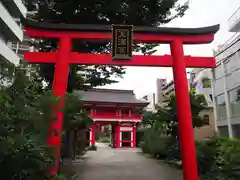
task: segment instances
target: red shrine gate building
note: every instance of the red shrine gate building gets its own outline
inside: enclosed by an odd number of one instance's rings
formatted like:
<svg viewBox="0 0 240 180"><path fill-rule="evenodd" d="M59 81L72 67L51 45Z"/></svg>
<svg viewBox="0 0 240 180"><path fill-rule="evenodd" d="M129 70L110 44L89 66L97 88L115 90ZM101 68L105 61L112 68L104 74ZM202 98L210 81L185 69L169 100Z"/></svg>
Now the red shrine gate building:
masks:
<svg viewBox="0 0 240 180"><path fill-rule="evenodd" d="M101 132L102 126L107 125L111 125L111 143L112 147L117 148L123 148L127 147L134 148L136 147L136 131L137 123L140 123L142 118L140 113L138 113L138 108L143 108L147 106L148 102L136 99L136 98L132 90L126 90L104 89L100 89L94 88L96 89L91 89L87 91L79 91L80 96L84 103L84 108L89 112L89 116L93 119L93 123L90 129L90 133L89 138L90 145L95 145L96 139L95 134L96 136L96 131Z"/></svg>

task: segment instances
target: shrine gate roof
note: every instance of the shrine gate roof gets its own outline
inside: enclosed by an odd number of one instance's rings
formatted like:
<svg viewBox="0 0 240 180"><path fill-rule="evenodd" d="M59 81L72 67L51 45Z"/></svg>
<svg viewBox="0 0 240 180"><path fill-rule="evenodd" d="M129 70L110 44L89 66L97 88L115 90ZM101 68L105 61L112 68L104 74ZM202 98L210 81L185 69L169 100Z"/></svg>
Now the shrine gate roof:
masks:
<svg viewBox="0 0 240 180"><path fill-rule="evenodd" d="M79 94L80 98L85 102L105 103L118 103L123 104L121 103L128 104L140 104L145 105L149 104L149 102L141 100L138 100L135 96L134 92L131 90L125 90L107 89L102 89L95 88L85 91L78 91L75 93Z"/></svg>
<svg viewBox="0 0 240 180"><path fill-rule="evenodd" d="M57 23L39 22L31 20L25 19L27 20L24 20L25 24L29 27L34 28L45 30L62 31L78 31L97 32L107 32L111 31L111 25L106 25L86 24L75 24ZM183 28L163 27L143 26L134 26L133 32L144 33L155 33L160 34L158 33L165 34L177 34L194 35L198 35L212 33L216 33L219 29L219 24L211 26L196 28Z"/></svg>

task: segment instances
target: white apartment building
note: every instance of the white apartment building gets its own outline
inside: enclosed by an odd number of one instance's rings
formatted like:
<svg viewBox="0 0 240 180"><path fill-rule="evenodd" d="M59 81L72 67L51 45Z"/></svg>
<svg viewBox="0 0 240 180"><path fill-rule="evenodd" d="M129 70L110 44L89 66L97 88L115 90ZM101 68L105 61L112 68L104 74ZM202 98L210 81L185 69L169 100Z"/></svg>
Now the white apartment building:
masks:
<svg viewBox="0 0 240 180"><path fill-rule="evenodd" d="M200 128L195 128L194 131L194 136L196 140L207 138L213 136L215 133L215 129L216 129L213 109L212 90L212 76L211 69L194 69L189 73L191 77L188 81L189 89L193 88L196 90L196 94L199 94L204 95L206 103L207 103L207 108L200 112L200 116L201 116L210 122L206 125ZM166 80L158 79L157 82L157 86L158 98L157 96L158 101L157 104L163 107L165 106L164 100L167 97L173 93L175 93L175 89L174 82L173 80L166 84Z"/></svg>
<svg viewBox="0 0 240 180"><path fill-rule="evenodd" d="M0 5L0 57L0 67L2 67L4 62L5 63L9 62L15 65L19 65L20 57L10 48L8 44L9 42L13 42L22 41L23 39L23 31L20 23L20 19L21 17L25 18L26 16L27 10L26 8L23 4L21 0L1 0Z"/></svg>
<svg viewBox="0 0 240 180"><path fill-rule="evenodd" d="M231 137L240 138L240 77L240 17L240 8L238 8L229 19L229 32L235 33L232 38L231 38L224 44L220 46L218 50L214 52L216 59L217 63L217 67L213 71L214 78L213 81L214 98L216 110L216 123L219 131L222 136L226 136Z"/></svg>
<svg viewBox="0 0 240 180"><path fill-rule="evenodd" d="M149 102L149 103L145 108L146 111L150 111L154 112L156 109L155 110L156 100L155 93L150 93L146 95L141 98L141 100L143 100Z"/></svg>
<svg viewBox="0 0 240 180"><path fill-rule="evenodd" d="M207 106L204 110L200 112L200 116L208 120L208 124L199 128L194 128L194 133L195 139L201 139L210 137L214 135L216 131L215 115L214 113L213 98L212 79L212 73L211 69L197 68L192 70L189 74L190 74L189 86L190 88L194 88L196 92L196 94L203 95L207 104Z"/></svg>
<svg viewBox="0 0 240 180"><path fill-rule="evenodd" d="M193 78L189 81L190 85L191 86L195 89L196 93L196 94L200 94L204 95L207 105L212 108L213 107L212 82L212 73L211 69L195 68L197 69L193 69L190 73L192 77Z"/></svg>

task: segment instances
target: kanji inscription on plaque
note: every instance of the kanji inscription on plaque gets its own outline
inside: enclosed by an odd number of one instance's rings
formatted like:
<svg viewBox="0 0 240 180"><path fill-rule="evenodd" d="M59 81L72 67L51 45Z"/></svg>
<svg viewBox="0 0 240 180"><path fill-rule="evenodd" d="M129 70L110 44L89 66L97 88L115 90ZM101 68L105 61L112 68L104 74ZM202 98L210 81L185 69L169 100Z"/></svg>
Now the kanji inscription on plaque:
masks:
<svg viewBox="0 0 240 180"><path fill-rule="evenodd" d="M126 60L131 59L132 55L132 32L133 26L131 25L113 25L112 28L112 58L116 60Z"/></svg>

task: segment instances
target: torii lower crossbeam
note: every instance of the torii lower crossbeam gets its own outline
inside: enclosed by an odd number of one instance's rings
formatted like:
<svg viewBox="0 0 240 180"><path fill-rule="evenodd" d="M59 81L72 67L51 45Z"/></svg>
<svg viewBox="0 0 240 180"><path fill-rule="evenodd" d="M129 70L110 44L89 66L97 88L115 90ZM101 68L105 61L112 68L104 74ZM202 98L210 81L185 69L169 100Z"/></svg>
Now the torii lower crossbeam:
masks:
<svg viewBox="0 0 240 180"><path fill-rule="evenodd" d="M112 58L110 54L82 54L75 52L71 52L67 61L68 64L73 64L96 65L106 65L129 66L150 66L157 67L155 66L168 67L173 67L173 58L171 55L157 56L143 55L139 55L133 56L131 60L128 61L124 60L112 60ZM43 52L26 52L24 55L25 60L26 60L31 63L56 63L58 60L58 52L51 52L47 53ZM195 68L199 67L203 68L212 68L216 67L216 65L215 58L211 57L202 57L184 56L184 59L186 67L191 68Z"/></svg>

